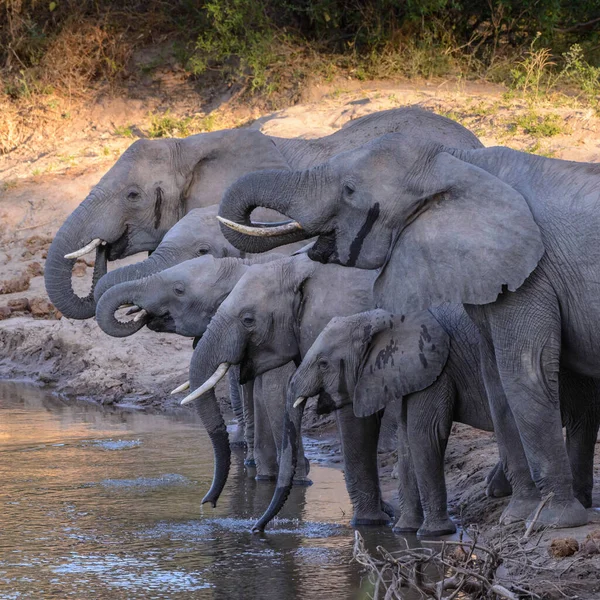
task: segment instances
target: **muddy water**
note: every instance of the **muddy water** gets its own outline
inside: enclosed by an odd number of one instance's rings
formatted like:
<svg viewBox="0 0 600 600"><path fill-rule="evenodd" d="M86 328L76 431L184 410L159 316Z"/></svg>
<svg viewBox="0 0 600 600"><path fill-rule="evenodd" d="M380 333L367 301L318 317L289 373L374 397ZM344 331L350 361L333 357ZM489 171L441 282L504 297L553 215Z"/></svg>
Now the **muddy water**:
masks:
<svg viewBox="0 0 600 600"><path fill-rule="evenodd" d="M347 524L352 513L340 471L315 465L311 470L312 488L295 488L274 529L262 537L248 533L252 524L268 504L273 490L272 484L255 482L244 468L241 454L235 456L229 481L216 509L200 508L200 500L210 485L213 464L209 441L200 425L187 416L175 418L124 411L104 410L92 404L68 404L36 388L0 382L0 599L47 598L149 599L153 598L294 599L320 597L331 600L369 597L370 585L364 581L358 565L351 562L353 531ZM387 528L362 531L370 545L383 544L392 550L401 543Z"/></svg>

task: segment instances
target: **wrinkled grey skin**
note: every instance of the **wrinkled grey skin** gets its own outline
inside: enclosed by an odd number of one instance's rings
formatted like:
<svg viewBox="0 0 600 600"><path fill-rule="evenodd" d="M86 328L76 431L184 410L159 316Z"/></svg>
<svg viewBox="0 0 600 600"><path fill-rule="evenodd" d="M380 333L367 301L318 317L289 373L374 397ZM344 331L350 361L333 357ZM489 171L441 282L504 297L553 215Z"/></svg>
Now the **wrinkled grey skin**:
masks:
<svg viewBox="0 0 600 600"><path fill-rule="evenodd" d="M281 254L267 254L244 259L234 258L216 258L211 255L189 260L148 277L115 285L102 295L97 306L97 323L109 335L120 337L133 334L145 325L153 331L168 332L198 339L203 336L210 321L220 305L251 265L264 263L283 258ZM243 403L246 411L254 411L254 419L245 419L248 432L248 452L246 463L252 465L255 460L258 480L274 480L278 471L277 451L281 445L285 390L293 368L282 363L281 368L263 374L253 382L249 380L243 387ZM147 311L148 315L138 322L123 322L115 318L114 313L121 305L131 303ZM215 397L203 402L203 422L210 435L213 428L222 426L217 416L204 421L209 402L213 414L220 413ZM303 458L295 483L299 485L310 484L307 475L308 463ZM224 485L227 479L228 461L220 464L218 480ZM221 491L214 488L207 500L215 504ZM214 447L215 457L225 456L225 448ZM224 436L214 438L225 446Z"/></svg>
<svg viewBox="0 0 600 600"><path fill-rule="evenodd" d="M573 494L573 476L562 434L558 384L559 365L594 389L600 376L600 303L594 282L600 280L600 247L597 234L600 224L600 166L542 158L500 147L466 151L433 144L427 138L388 134L358 150L340 155L321 167L298 173L252 174L250 190L261 189L260 203L298 220L308 235L321 234L309 254L313 259L368 269L383 268L374 288L379 305L397 313L420 309L447 301L464 304L482 334L481 359L504 466L513 487L513 496L502 518L506 521L529 519L541 496L553 493L536 523L564 527L586 524L587 512ZM222 213L254 203L245 193L244 178L230 189L221 208ZM595 410L590 396L581 402L582 414ZM268 192L274 185L278 191L276 197Z"/></svg>
<svg viewBox="0 0 600 600"><path fill-rule="evenodd" d="M447 512L447 497L444 476L444 455L453 420L487 431L493 431L493 424L481 370L478 331L461 305L447 305L397 317L381 309L347 317L334 318L321 333L305 356L290 383L290 394L295 397L327 394L336 406L352 402L356 415L369 415L387 405L398 413L399 492L401 515L394 529L401 532L416 532L421 536L435 536L453 533L456 529ZM599 422L582 419L572 412L573 402L590 391L574 380L560 376L561 405L565 405L564 420L571 445L570 461L575 474L575 494L582 502L591 503L593 480L593 453ZM502 476L501 466L490 473L494 484L487 494L497 496L510 494L510 485Z"/></svg>
<svg viewBox="0 0 600 600"><path fill-rule="evenodd" d="M340 267L316 264L302 255L250 267L220 306L195 350L190 367L190 387L195 390L212 374L221 362L239 364L242 382L292 361L299 362L318 334L333 316L348 314L372 308L372 288L374 273L362 270L348 271ZM358 525L383 524L389 522L389 516L384 512L377 471L377 443L380 421L379 414L363 419L355 418L349 405L336 412L344 456L346 483L354 509L353 524ZM278 510L285 501L295 475L295 466L301 453L301 421L302 409L289 413L293 418L286 419L275 502ZM257 523L257 529L263 529L265 524ZM207 401L202 397L198 401L203 404ZM359 447L365 452L356 452Z"/></svg>
<svg viewBox="0 0 600 600"><path fill-rule="evenodd" d="M58 232L49 250L45 268L46 289L51 300L66 317L80 319L93 317L95 310L94 286L106 272L107 262L156 248L168 230L190 210L217 204L228 186L245 174L264 169L303 169L319 163L340 152L354 148L386 132L402 131L413 121L414 108L400 108L373 114L356 120L331 135L317 140L287 139L265 136L257 130L238 129L199 134L181 139L139 140L133 143L64 223ZM92 290L86 298L81 298L72 291L71 271L75 261L64 256L86 245L96 237L107 243L97 249ZM303 239L303 234L254 241L255 253Z"/></svg>
<svg viewBox="0 0 600 600"><path fill-rule="evenodd" d="M194 209L189 212L168 231L160 243L148 258L137 263L119 268L109 272L100 279L95 287L94 293L96 304L105 291L117 284L146 277L188 260L205 255L211 255L217 258L226 257L242 257L244 253L233 247L222 235L216 216L218 211L218 205L214 205L204 208Z"/></svg>

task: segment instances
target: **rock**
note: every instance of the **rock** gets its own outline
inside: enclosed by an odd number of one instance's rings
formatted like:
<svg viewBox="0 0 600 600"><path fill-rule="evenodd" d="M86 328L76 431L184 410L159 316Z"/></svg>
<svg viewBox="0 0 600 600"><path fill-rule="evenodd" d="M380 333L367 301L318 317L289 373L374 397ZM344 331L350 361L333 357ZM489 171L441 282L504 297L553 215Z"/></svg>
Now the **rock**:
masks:
<svg viewBox="0 0 600 600"><path fill-rule="evenodd" d="M12 310L7 306L0 306L0 320L4 320L10 318Z"/></svg>
<svg viewBox="0 0 600 600"><path fill-rule="evenodd" d="M50 301L42 297L35 297L30 300L30 310L33 316L37 318L55 319L59 319L63 316Z"/></svg>
<svg viewBox="0 0 600 600"><path fill-rule="evenodd" d="M34 277L43 275L44 271L40 263L38 262L31 262L27 267L27 274L32 278Z"/></svg>
<svg viewBox="0 0 600 600"><path fill-rule="evenodd" d="M24 274L22 274L14 278L7 280L0 281L0 294L7 294L19 292L29 289L30 281L30 277Z"/></svg>
<svg viewBox="0 0 600 600"><path fill-rule="evenodd" d="M579 544L575 538L554 538L551 542L548 551L550 555L555 558L562 558L574 555L579 549Z"/></svg>
<svg viewBox="0 0 600 600"><path fill-rule="evenodd" d="M27 312L30 310L29 299L25 297L22 298L14 299L8 301L8 306L12 311L17 312Z"/></svg>
<svg viewBox="0 0 600 600"><path fill-rule="evenodd" d="M600 529L595 529L587 535L581 547L582 553L587 555L600 554Z"/></svg>

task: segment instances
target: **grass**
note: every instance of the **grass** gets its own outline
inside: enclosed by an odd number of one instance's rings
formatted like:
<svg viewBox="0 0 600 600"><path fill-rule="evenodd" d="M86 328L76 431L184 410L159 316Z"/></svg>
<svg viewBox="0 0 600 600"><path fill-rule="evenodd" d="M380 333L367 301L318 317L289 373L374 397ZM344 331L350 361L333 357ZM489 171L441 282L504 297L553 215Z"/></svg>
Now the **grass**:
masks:
<svg viewBox="0 0 600 600"><path fill-rule="evenodd" d="M134 138L133 125L128 125L126 126L120 126L116 127L114 131L114 135L121 137L132 138Z"/></svg>
<svg viewBox="0 0 600 600"><path fill-rule="evenodd" d="M564 125L560 116L556 114L550 114L540 115L532 111L526 113L518 116L513 127L519 128L525 133L537 138L542 137L551 137L564 132Z"/></svg>

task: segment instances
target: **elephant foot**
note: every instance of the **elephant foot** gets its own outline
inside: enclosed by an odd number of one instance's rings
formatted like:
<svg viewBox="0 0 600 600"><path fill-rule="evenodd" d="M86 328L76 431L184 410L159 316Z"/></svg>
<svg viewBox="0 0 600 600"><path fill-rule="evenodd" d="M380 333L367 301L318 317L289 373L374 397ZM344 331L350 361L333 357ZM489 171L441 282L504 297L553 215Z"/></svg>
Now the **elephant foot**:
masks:
<svg viewBox="0 0 600 600"><path fill-rule="evenodd" d="M573 498L572 500L564 501L556 501L550 500L542 510L535 521L534 529L540 529L545 527L562 528L578 527L588 524L588 518L587 511L577 499ZM534 512L532 512L526 523L528 528L533 521Z"/></svg>
<svg viewBox="0 0 600 600"><path fill-rule="evenodd" d="M389 516L384 512L380 510L372 513L365 513L355 514L351 522L351 527L374 526L380 526L389 525L391 521Z"/></svg>
<svg viewBox="0 0 600 600"><path fill-rule="evenodd" d="M386 502L382 500L381 503L381 510L390 517L391 521L395 519L395 511L393 506L387 502Z"/></svg>
<svg viewBox="0 0 600 600"><path fill-rule="evenodd" d="M583 490L579 491L575 491L575 498L581 503L584 508L592 508L593 504L592 499L592 494L591 490Z"/></svg>
<svg viewBox="0 0 600 600"><path fill-rule="evenodd" d="M254 458L246 458L244 461L244 465L248 467L256 468L256 462Z"/></svg>
<svg viewBox="0 0 600 600"><path fill-rule="evenodd" d="M307 487L313 485L313 484L312 480L307 477L294 477L292 481L292 485L295 486L303 486Z"/></svg>
<svg viewBox="0 0 600 600"><path fill-rule="evenodd" d="M431 537L436 537L453 534L457 530L455 525L450 518L446 517L446 518L431 520L426 519L425 521L417 531L417 536L422 538Z"/></svg>
<svg viewBox="0 0 600 600"><path fill-rule="evenodd" d="M502 465L499 461L490 472L486 478L486 496L493 498L500 498L512 495L512 486L506 477Z"/></svg>
<svg viewBox="0 0 600 600"><path fill-rule="evenodd" d="M277 475L262 474L258 474L254 477L256 481L267 482L273 482L277 480Z"/></svg>
<svg viewBox="0 0 600 600"><path fill-rule="evenodd" d="M419 515L402 514L393 527L393 531L396 533L416 533L420 528L423 523L423 517Z"/></svg>
<svg viewBox="0 0 600 600"><path fill-rule="evenodd" d="M509 525L514 523L526 521L529 516L537 507L540 501L540 497L524 498L520 498L513 496L501 515L500 520L500 525Z"/></svg>

